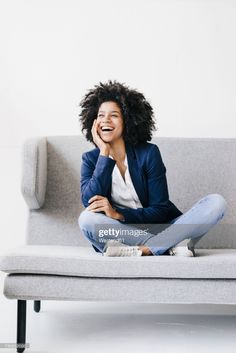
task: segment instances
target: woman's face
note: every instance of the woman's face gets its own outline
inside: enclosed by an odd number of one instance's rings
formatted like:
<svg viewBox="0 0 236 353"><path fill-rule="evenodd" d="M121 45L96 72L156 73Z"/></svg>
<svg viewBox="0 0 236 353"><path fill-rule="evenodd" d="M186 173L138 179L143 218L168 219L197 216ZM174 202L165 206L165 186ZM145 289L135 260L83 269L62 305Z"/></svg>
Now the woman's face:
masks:
<svg viewBox="0 0 236 353"><path fill-rule="evenodd" d="M112 101L108 101L102 103L99 108L97 116L98 130L98 132L101 138L106 142L112 142L122 137L123 129L124 125L121 110L117 103ZM104 131L105 127L110 128L111 131Z"/></svg>

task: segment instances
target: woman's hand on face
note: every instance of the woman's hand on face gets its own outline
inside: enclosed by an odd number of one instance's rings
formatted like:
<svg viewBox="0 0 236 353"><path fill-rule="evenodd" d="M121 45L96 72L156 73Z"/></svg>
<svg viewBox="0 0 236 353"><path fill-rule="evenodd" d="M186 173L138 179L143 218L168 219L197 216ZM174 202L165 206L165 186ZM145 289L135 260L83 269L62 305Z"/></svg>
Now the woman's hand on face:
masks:
<svg viewBox="0 0 236 353"><path fill-rule="evenodd" d="M100 195L96 195L91 198L90 198L88 202L91 204L85 209L95 212L101 212L101 211L105 212L106 216L110 217L111 218L115 218L117 212L112 207L107 198Z"/></svg>
<svg viewBox="0 0 236 353"><path fill-rule="evenodd" d="M94 143L97 145L100 150L100 151L105 152L109 154L110 148L110 144L103 141L98 132L98 125L97 120L96 118L93 122L92 128L91 130L93 138Z"/></svg>

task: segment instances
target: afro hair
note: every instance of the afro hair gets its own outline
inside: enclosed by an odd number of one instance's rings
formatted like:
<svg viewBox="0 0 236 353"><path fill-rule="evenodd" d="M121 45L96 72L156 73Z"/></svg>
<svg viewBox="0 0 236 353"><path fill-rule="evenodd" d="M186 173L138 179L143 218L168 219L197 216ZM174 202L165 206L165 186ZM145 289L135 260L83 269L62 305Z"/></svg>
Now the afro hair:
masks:
<svg viewBox="0 0 236 353"><path fill-rule="evenodd" d="M92 132L91 131L94 119L96 119L99 108L103 102L112 101L117 103L121 110L124 124L123 139L130 144L135 145L142 142L146 142L152 140L152 131L157 130L153 116L153 109L142 93L139 92L135 89L131 89L127 86L116 81L109 80L107 83L103 83L99 82L99 85L95 85L93 89L90 89L81 101L79 105L82 107L81 112L79 115L82 128L82 133L86 132L85 135L87 140L93 143L97 147L93 140Z"/></svg>

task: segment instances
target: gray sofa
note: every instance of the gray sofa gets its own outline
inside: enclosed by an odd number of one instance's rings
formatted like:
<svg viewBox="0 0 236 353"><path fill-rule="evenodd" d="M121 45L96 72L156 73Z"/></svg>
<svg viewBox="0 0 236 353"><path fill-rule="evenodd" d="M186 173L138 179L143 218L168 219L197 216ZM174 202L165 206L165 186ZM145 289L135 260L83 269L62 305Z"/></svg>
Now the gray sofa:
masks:
<svg viewBox="0 0 236 353"><path fill-rule="evenodd" d="M26 234L26 244L1 254L0 269L6 273L4 285L4 294L7 298L17 300L17 352L23 352L26 334L26 304L28 300L34 301L34 311L40 311L40 300L118 301L192 304L197 303L236 304L236 233L235 229L236 191L236 139L210 138L166 138L154 137L151 142L157 144L160 149L167 171L167 178L170 198L182 212L186 211L200 198L210 193L219 193L227 200L228 208L225 217L195 245L197 256L192 258L169 256L146 256L135 258L104 257L94 249L81 233L78 224L78 217L84 208L81 202L80 187L80 167L82 153L95 147L82 136L49 136L27 139L22 150L22 193L29 209Z"/></svg>

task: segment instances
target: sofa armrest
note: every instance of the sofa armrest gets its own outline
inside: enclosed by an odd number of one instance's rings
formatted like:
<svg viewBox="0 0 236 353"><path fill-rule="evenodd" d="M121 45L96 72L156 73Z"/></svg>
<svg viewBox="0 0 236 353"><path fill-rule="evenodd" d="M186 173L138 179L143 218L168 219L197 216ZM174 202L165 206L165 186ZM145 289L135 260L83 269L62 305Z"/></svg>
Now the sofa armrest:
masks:
<svg viewBox="0 0 236 353"><path fill-rule="evenodd" d="M31 209L38 209L42 207L44 203L46 190L47 178L47 142L46 137L34 137L24 141L22 155L22 161L21 184L21 192L30 210Z"/></svg>

